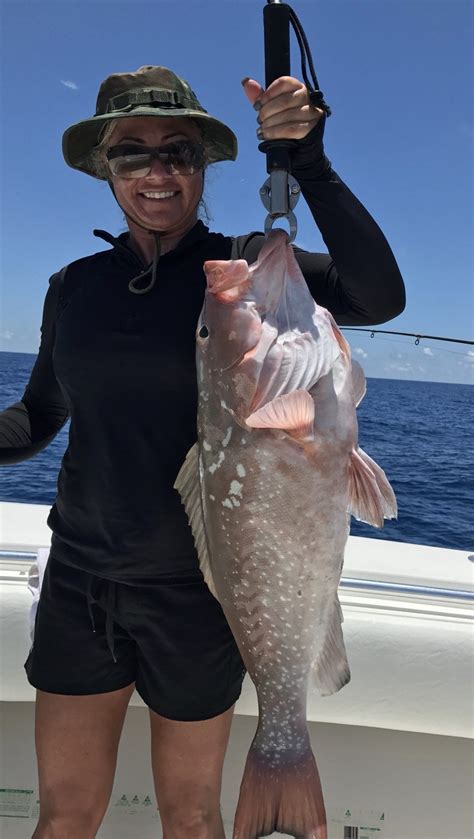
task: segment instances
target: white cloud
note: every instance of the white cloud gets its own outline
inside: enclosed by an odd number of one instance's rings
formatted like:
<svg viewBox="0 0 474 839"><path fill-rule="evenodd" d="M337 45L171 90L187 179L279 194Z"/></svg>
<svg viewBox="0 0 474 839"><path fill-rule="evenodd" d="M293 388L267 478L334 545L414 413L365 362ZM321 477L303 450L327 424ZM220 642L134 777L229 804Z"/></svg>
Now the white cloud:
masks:
<svg viewBox="0 0 474 839"><path fill-rule="evenodd" d="M410 363L402 364L391 363L385 366L385 370L388 371L392 370L398 372L412 372L413 368Z"/></svg>
<svg viewBox="0 0 474 839"><path fill-rule="evenodd" d="M74 90L78 90L78 85L72 81L64 80L60 80L62 85L63 85L68 88Z"/></svg>
<svg viewBox="0 0 474 839"><path fill-rule="evenodd" d="M368 356L368 355L360 346L353 351L357 354L363 357L363 358L367 358Z"/></svg>
<svg viewBox="0 0 474 839"><path fill-rule="evenodd" d="M0 333L0 338L4 338L3 339L8 341L9 340L14 336L14 332L13 332L9 330L4 330L4 331Z"/></svg>
<svg viewBox="0 0 474 839"><path fill-rule="evenodd" d="M434 354L430 348L428 347L423 348L423 354L430 356L433 356Z"/></svg>

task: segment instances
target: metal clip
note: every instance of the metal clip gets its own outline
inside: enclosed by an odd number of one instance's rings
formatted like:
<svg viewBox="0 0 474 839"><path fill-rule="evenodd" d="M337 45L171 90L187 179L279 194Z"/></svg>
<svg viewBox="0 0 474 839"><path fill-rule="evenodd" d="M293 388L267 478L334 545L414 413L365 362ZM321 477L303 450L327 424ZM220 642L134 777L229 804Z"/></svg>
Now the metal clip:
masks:
<svg viewBox="0 0 474 839"><path fill-rule="evenodd" d="M275 220L279 218L287 218L290 230L289 242L293 242L296 236L297 230L296 215L292 212L300 196L301 190L297 180L284 169L278 169L273 171L260 189L260 197L265 208L269 211L265 221L265 235L267 236L271 230Z"/></svg>

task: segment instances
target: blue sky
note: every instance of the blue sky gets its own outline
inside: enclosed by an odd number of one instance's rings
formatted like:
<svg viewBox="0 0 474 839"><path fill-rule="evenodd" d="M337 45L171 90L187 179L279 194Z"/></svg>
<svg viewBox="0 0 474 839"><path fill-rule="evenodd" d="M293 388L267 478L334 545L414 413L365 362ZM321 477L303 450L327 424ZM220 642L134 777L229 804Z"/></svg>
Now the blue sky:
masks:
<svg viewBox="0 0 474 839"><path fill-rule="evenodd" d="M123 229L123 219L105 184L68 168L61 157L61 136L67 126L93 114L98 86L108 74L150 64L167 65L188 80L207 110L229 124L240 138L238 162L218 164L208 179L206 194L213 230L237 234L262 227L266 215L257 191L266 176L264 156L257 149L255 113L243 95L240 80L247 75L263 81L263 0L182 0L178 2L120 2L109 0L46 2L3 0L2 5L2 146L1 289L0 350L37 352L43 300L50 275L69 261L104 248L91 232L96 226L116 234ZM293 6L303 24L311 46L320 84L334 112L326 125L325 148L334 168L381 226L395 254L407 286L407 309L385 329L473 339L472 191L473 98L472 75L473 5L465 0L294 0ZM474 347L423 340L418 348L411 339L345 333L368 375L472 383ZM297 206L298 244L312 251L327 250L302 199ZM299 50L293 42L292 74L300 77Z"/></svg>

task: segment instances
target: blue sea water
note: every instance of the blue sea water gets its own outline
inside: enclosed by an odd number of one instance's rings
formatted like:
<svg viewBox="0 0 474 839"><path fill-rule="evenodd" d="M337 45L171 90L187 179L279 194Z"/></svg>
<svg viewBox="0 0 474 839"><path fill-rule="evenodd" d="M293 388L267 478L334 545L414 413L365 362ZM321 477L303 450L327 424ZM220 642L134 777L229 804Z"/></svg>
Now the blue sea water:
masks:
<svg viewBox="0 0 474 839"><path fill-rule="evenodd" d="M382 531L352 520L351 533L355 535L472 551L474 547L473 485L474 461L472 399L474 392L472 386L466 385L384 379L368 379L366 395L358 409L360 446L385 470L397 497L399 512L398 521L387 521ZM26 462L2 469L0 473L0 501L51 505L55 499L57 476L68 437L68 423L47 448ZM35 360L34 354L0 353L0 411L20 400Z"/></svg>

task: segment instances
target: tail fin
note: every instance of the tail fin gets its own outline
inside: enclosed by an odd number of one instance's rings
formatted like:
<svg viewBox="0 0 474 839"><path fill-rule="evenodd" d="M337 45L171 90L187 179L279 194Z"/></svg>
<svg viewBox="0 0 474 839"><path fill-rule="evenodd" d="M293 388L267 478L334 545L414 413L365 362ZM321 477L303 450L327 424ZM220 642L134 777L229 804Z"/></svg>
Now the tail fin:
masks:
<svg viewBox="0 0 474 839"><path fill-rule="evenodd" d="M327 839L327 821L319 774L313 754L309 749L296 764L294 760L285 762L283 757L277 765L270 762L252 746L247 757L234 824L233 839L254 839L271 834L275 831L304 839Z"/></svg>

